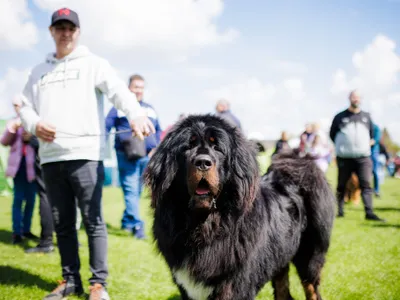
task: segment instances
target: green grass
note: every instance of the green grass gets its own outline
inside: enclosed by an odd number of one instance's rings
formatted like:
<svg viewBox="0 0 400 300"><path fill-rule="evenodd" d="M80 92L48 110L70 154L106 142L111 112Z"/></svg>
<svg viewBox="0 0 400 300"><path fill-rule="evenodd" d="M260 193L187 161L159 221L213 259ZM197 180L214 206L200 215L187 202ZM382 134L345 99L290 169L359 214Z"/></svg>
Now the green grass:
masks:
<svg viewBox="0 0 400 300"><path fill-rule="evenodd" d="M365 221L362 207L346 206L346 218L335 221L332 241L325 268L323 269L321 290L324 299L338 300L342 299L357 300L380 299L385 300L400 299L400 179L386 179L382 187L383 198L374 200L377 213L389 221L385 224L381 224ZM123 208L122 192L115 188L104 188L104 213L108 225L109 239L109 271L108 288L112 299L180 299L177 290L171 281L169 272L162 258L157 253L151 241L138 241L119 230L120 218ZM14 300L41 299L54 285L61 275L60 262L58 252L48 255L37 254L29 255L24 253L24 248L35 245L30 241L21 246L11 245L11 198L2 197L0 201L0 299ZM82 279L86 284L89 277L87 238L84 231L79 231L79 239L83 245L80 249ZM295 299L304 299L303 292L294 268L291 268L291 291ZM149 234L151 221L148 197L142 200L142 212L147 220L147 230ZM256 299L272 299L272 287L268 283ZM33 222L33 232L39 235L39 218L36 210ZM335 184L336 169L332 169L329 173L330 181Z"/></svg>

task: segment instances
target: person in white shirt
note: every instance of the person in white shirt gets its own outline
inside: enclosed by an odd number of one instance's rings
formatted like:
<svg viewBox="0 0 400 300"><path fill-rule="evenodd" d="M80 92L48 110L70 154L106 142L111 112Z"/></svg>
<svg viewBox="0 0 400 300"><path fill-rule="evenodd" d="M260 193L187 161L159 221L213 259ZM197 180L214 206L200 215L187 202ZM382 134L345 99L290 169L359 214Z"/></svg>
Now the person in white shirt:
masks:
<svg viewBox="0 0 400 300"><path fill-rule="evenodd" d="M44 299L61 299L72 294L83 294L83 288L79 271L80 267L76 226L76 198L80 208L85 229L88 236L90 259L90 268L92 273L89 299L97 299L108 300L109 296L105 287L108 274L107 257L107 232L103 217L101 204L104 175L103 161L105 154L105 121L103 105L103 94L107 97L117 109L124 112L130 123L133 133L141 139L155 131L151 121L146 117L138 102L122 80L117 77L116 73L106 60L92 53L85 46L77 46L80 33L80 25L77 13L67 8L61 8L53 13L49 29L55 44L56 51L48 55L44 61L33 68L23 91L23 105L21 109L21 119L25 129L39 138L39 155L43 170L43 175L52 209L55 228L61 259L63 282Z"/></svg>

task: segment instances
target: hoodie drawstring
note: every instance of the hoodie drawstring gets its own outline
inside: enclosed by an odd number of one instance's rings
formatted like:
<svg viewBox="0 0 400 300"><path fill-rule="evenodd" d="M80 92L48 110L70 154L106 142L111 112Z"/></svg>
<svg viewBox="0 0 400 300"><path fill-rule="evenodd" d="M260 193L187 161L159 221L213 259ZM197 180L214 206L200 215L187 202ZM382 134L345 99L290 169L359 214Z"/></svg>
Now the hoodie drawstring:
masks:
<svg viewBox="0 0 400 300"><path fill-rule="evenodd" d="M63 86L66 87L66 82L67 78L66 77L66 72L68 59L67 57L64 61L64 68L63 72L64 70L63 79Z"/></svg>

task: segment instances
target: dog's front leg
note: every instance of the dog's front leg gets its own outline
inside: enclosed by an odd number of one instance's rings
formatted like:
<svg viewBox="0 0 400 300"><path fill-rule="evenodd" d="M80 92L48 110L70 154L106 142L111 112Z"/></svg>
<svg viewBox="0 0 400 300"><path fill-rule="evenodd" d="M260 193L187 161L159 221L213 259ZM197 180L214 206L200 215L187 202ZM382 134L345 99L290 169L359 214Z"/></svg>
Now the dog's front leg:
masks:
<svg viewBox="0 0 400 300"><path fill-rule="evenodd" d="M234 286L232 282L223 282L215 289L213 294L210 296L208 300L251 300L255 299L255 295L251 294L250 290L245 291L240 289L238 290L234 289Z"/></svg>
<svg viewBox="0 0 400 300"><path fill-rule="evenodd" d="M209 300L232 300L234 299L233 295L232 284L231 282L223 282L215 288L214 292L209 298Z"/></svg>

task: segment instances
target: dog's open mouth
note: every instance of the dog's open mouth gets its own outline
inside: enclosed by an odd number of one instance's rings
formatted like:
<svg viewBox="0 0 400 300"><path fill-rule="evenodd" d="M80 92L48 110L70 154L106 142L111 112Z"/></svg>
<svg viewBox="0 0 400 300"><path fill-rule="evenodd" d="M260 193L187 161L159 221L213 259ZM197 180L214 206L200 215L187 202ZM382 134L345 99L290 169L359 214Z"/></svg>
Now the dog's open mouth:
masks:
<svg viewBox="0 0 400 300"><path fill-rule="evenodd" d="M211 190L209 185L207 181L203 178L204 179L201 179L195 191L195 194L199 196L207 196L211 194Z"/></svg>
<svg viewBox="0 0 400 300"><path fill-rule="evenodd" d="M202 212L200 211L207 212L207 213L211 211L211 209L215 208L215 201L214 197L215 195L212 188L207 180L203 178L199 181L192 197L189 205L191 209L197 212Z"/></svg>

